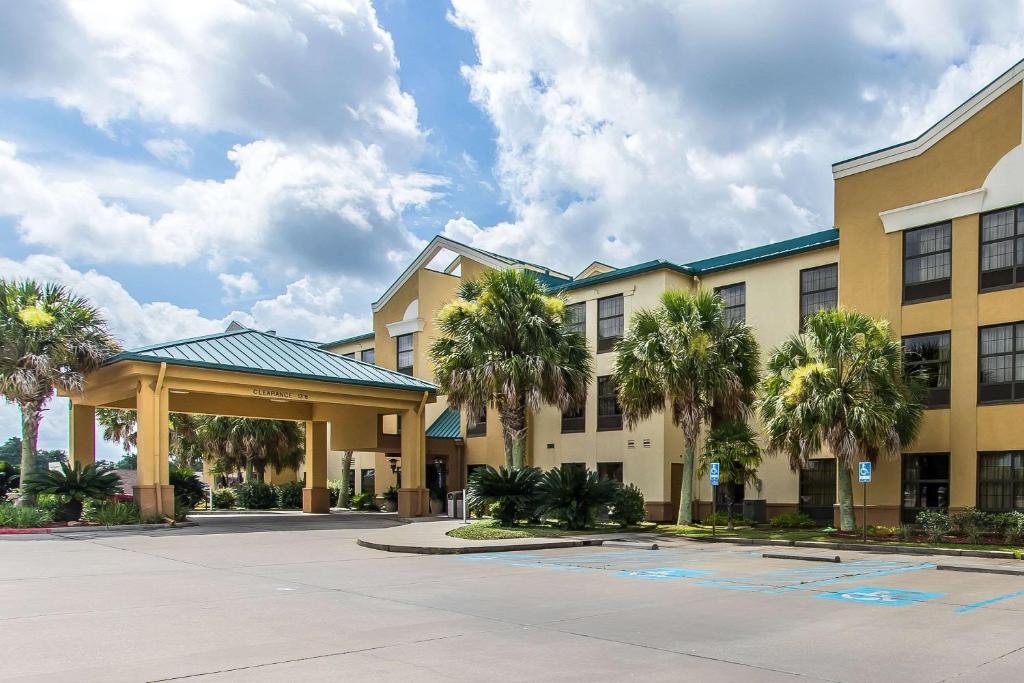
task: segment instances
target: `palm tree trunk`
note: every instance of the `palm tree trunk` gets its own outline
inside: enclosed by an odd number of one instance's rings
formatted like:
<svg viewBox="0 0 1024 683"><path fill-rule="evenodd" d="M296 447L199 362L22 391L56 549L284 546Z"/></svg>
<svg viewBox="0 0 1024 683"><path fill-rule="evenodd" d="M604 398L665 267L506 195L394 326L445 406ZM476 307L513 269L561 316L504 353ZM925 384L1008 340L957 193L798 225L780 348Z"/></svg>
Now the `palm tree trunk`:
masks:
<svg viewBox="0 0 1024 683"><path fill-rule="evenodd" d="M339 507L348 509L350 500L349 480L352 462L353 451L348 450L343 453L341 461L341 487L339 493Z"/></svg>
<svg viewBox="0 0 1024 683"><path fill-rule="evenodd" d="M244 477L244 481L248 483L249 482L253 481L254 475L254 468L252 460L247 460L246 465Z"/></svg>
<svg viewBox="0 0 1024 683"><path fill-rule="evenodd" d="M732 486L734 485L730 482L725 484L726 488L725 494L725 498L727 502L727 518L728 520L727 529L731 531L734 530L733 507L734 499Z"/></svg>
<svg viewBox="0 0 1024 683"><path fill-rule="evenodd" d="M37 449L38 431L41 418L41 409L38 403L24 403L19 406L21 411L22 423L21 468L21 477L23 482L27 475L35 471L38 453ZM35 495L29 494L24 494L19 498L18 505L24 507L34 506L36 501Z"/></svg>
<svg viewBox="0 0 1024 683"><path fill-rule="evenodd" d="M687 443L685 448L683 472L680 495L680 503L678 514L677 523L681 525L686 524L691 524L693 520L693 512L692 508L693 494L693 476L695 456L695 444Z"/></svg>
<svg viewBox="0 0 1024 683"><path fill-rule="evenodd" d="M500 411L506 458L506 467L513 469L518 469L525 466L526 435L526 414L525 405L521 403L511 406Z"/></svg>
<svg viewBox="0 0 1024 683"><path fill-rule="evenodd" d="M853 499L853 495L852 472L850 466L842 460L837 459L838 475L838 487L840 507L840 529L843 531L854 531L856 527Z"/></svg>

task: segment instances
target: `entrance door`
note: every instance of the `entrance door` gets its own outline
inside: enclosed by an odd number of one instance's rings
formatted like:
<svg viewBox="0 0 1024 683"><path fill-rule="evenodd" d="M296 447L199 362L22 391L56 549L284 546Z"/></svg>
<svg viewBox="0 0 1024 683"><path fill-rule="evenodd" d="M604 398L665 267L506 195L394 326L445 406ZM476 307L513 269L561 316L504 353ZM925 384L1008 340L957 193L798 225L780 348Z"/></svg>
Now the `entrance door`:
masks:
<svg viewBox="0 0 1024 683"><path fill-rule="evenodd" d="M671 509L669 512L669 521L674 523L678 518L678 513L680 504L681 486L683 479L684 465L681 463L672 463L670 475L670 493Z"/></svg>
<svg viewBox="0 0 1024 683"><path fill-rule="evenodd" d="M819 459L809 461L806 467L800 469L799 494L799 509L820 524L831 526L834 519L834 505L836 501L836 461L832 459Z"/></svg>

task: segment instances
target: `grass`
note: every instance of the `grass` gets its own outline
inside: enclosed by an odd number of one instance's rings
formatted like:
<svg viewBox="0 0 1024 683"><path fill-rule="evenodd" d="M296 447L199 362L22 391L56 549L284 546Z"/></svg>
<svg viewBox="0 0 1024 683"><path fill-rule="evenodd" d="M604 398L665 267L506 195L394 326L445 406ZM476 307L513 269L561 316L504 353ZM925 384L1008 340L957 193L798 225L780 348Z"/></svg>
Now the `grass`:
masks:
<svg viewBox="0 0 1024 683"><path fill-rule="evenodd" d="M634 527L623 529L615 524L598 524L595 528L582 531L572 531L556 526L548 524L536 525L518 525L514 527L500 527L495 520L486 519L468 524L449 531L447 535L456 538L467 540L501 540L527 538L560 537L585 535L599 533L605 533L649 531L656 527L652 524L644 524L639 527Z"/></svg>

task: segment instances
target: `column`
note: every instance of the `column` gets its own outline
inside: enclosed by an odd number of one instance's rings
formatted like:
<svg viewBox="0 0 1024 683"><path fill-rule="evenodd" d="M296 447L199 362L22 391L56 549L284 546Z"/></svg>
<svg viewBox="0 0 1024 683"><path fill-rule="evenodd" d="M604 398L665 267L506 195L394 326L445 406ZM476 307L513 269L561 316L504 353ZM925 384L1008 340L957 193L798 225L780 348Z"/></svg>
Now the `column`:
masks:
<svg viewBox="0 0 1024 683"><path fill-rule="evenodd" d="M72 463L79 463L83 466L95 463L95 406L70 403L69 443L70 447L70 456Z"/></svg>
<svg viewBox="0 0 1024 683"><path fill-rule="evenodd" d="M135 503L139 506L142 517L174 517L174 491L169 482L169 427L168 394L166 388L157 389L157 380L143 379L138 385L136 402L137 416L137 470L138 480L133 492Z"/></svg>
<svg viewBox="0 0 1024 683"><path fill-rule="evenodd" d="M399 516L406 517L424 516L427 512L427 490L425 486L425 462L426 444L423 414L417 408L402 412L401 451L402 473L402 486L399 490L398 507Z"/></svg>
<svg viewBox="0 0 1024 683"><path fill-rule="evenodd" d="M306 441L305 460L306 472L306 485L303 491L303 513L330 513L330 496L327 487L327 461L328 445L327 422L321 421L307 421L305 425Z"/></svg>

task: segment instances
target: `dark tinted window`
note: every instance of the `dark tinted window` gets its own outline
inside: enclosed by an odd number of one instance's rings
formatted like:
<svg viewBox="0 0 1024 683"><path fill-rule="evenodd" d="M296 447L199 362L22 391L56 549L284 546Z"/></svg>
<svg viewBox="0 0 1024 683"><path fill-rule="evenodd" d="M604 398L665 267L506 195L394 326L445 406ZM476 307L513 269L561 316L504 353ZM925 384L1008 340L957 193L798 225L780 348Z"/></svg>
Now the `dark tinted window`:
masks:
<svg viewBox="0 0 1024 683"><path fill-rule="evenodd" d="M948 509L950 489L949 464L949 453L941 454L907 454L903 455L901 514L903 523L915 523L918 512L927 509Z"/></svg>
<svg viewBox="0 0 1024 683"><path fill-rule="evenodd" d="M979 453L978 488L977 508L988 511L1001 511L1024 510L1024 452L1013 452Z"/></svg>
<svg viewBox="0 0 1024 683"><path fill-rule="evenodd" d="M981 290L1024 284L1024 207L1017 207L985 214L981 218L980 271L980 286Z"/></svg>
<svg viewBox="0 0 1024 683"><path fill-rule="evenodd" d="M611 351L618 340L622 337L624 328L624 299L622 295L616 295L598 300L598 319L597 348L598 352Z"/></svg>
<svg viewBox="0 0 1024 683"><path fill-rule="evenodd" d="M835 308L838 302L838 269L837 264L831 264L824 266L800 271L800 311L801 327L808 316L821 310Z"/></svg>
<svg viewBox="0 0 1024 683"><path fill-rule="evenodd" d="M467 425L467 436L475 436L486 435L487 408L474 417L471 417Z"/></svg>
<svg viewBox="0 0 1024 683"><path fill-rule="evenodd" d="M904 231L904 282L903 299L905 303L950 296L951 278L951 222Z"/></svg>
<svg viewBox="0 0 1024 683"><path fill-rule="evenodd" d="M728 322L739 324L745 323L745 283L739 283L720 287L715 289L715 293L719 295L723 300L725 317Z"/></svg>
<svg viewBox="0 0 1024 683"><path fill-rule="evenodd" d="M566 307L566 313L565 317L566 327L573 331L585 336L585 327L586 313L585 302L579 302L581 303L569 304Z"/></svg>
<svg viewBox="0 0 1024 683"><path fill-rule="evenodd" d="M613 430L622 430L622 417L617 395L617 389L613 376L602 376L597 378L598 394L597 427L598 431Z"/></svg>
<svg viewBox="0 0 1024 683"><path fill-rule="evenodd" d="M930 407L948 406L950 398L950 332L941 332L932 334L903 337L904 359L908 370L918 370L925 373L928 390L924 403Z"/></svg>
<svg viewBox="0 0 1024 683"><path fill-rule="evenodd" d="M397 359L397 371L409 375L413 374L413 334L407 334L396 337Z"/></svg>
<svg viewBox="0 0 1024 683"><path fill-rule="evenodd" d="M1024 323L1002 325L979 328L979 381L978 398L979 402L1017 401L1024 400Z"/></svg>
<svg viewBox="0 0 1024 683"><path fill-rule="evenodd" d="M366 349L361 352L360 360L365 363L371 364L375 364L375 350L372 348Z"/></svg>

